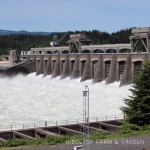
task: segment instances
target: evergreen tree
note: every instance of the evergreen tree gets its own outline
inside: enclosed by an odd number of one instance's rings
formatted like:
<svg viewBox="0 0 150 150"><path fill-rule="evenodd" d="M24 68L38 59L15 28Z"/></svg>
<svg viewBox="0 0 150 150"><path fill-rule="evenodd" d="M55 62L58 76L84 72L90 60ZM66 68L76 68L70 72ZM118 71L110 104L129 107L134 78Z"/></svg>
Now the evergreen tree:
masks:
<svg viewBox="0 0 150 150"><path fill-rule="evenodd" d="M149 125L150 125L150 60L148 60L143 66L139 75L136 76L133 82L133 88L129 90L132 92L132 96L131 96L127 99L124 100L124 101L127 106L120 109L125 113L125 114L127 118L127 122L131 123L132 124L136 124L140 126Z"/></svg>

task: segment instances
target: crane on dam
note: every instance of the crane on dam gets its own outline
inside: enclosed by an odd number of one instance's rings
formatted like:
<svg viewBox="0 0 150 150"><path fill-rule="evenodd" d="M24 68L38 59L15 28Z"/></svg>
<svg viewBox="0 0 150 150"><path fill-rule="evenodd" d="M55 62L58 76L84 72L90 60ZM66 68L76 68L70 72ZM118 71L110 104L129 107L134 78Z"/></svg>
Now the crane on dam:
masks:
<svg viewBox="0 0 150 150"><path fill-rule="evenodd" d="M66 32L58 41L58 36L56 35L55 34L52 42L50 42L50 46L53 47L59 46L59 43L66 37L69 32Z"/></svg>

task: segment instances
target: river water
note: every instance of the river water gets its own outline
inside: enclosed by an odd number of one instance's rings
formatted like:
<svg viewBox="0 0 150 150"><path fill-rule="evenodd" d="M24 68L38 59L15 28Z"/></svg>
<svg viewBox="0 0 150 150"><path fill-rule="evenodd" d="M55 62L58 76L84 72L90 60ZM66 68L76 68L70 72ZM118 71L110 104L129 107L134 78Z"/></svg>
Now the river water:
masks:
<svg viewBox="0 0 150 150"><path fill-rule="evenodd" d="M132 93L127 89L131 88L131 85L126 86L119 88L119 81L105 86L105 81L99 82L101 83L92 84L92 80L88 80L84 82L80 82L80 78L72 80L71 81L69 77L62 80L58 77L51 80L51 76L47 76L43 78L43 75L36 76L34 72L26 76L20 74L16 76L11 78L7 77L1 77L0 80L0 126L15 124L29 123L38 122L46 120L48 121L65 120L80 118L82 117L82 112L83 96L82 96L85 85L88 85L90 90L90 117L110 116L114 115L118 115L122 114L120 107L124 106L123 99L127 97Z"/></svg>

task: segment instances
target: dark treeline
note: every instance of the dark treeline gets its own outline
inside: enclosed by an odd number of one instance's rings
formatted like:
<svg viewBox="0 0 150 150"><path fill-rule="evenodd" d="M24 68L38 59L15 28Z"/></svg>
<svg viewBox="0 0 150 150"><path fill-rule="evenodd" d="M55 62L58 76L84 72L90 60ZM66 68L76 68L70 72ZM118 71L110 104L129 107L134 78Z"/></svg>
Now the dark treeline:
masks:
<svg viewBox="0 0 150 150"><path fill-rule="evenodd" d="M53 41L54 34L46 35L40 35L22 34L14 34L10 35L0 36L0 55L5 54L9 54L9 51L12 49L16 49L18 54L20 54L20 51L23 50L30 50L30 48L37 47L49 47L50 41ZM67 44L66 42L69 40L69 34L83 32L87 33L86 34L88 39L92 40L92 44L108 44L125 43L129 43L129 35L131 35L131 28L129 29L121 30L115 33L112 33L110 34L106 32L102 32L97 30L87 31L79 31L71 32L61 41L60 46L68 45ZM59 39L65 34L63 33L57 33Z"/></svg>

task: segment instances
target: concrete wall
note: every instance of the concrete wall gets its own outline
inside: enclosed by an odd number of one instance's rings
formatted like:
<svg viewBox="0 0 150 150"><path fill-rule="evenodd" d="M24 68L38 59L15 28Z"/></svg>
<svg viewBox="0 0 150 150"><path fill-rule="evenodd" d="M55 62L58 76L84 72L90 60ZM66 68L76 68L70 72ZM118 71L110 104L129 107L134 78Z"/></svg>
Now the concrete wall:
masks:
<svg viewBox="0 0 150 150"><path fill-rule="evenodd" d="M56 55L52 54L42 55L28 55L27 58L29 65L34 59L35 63L34 65L33 63L32 69L27 69L31 72L37 71L36 72L37 75L42 74L45 76L51 74L53 79L54 78L60 75L62 79L63 78L70 76L72 80L73 79L76 78L81 77L81 81L83 81L89 79L93 79L93 83L99 82L103 80L106 80L106 84L112 83L112 82L121 80L121 82L120 86L130 84L132 81L136 72L138 72L136 69L139 64L146 61L146 59L150 57L150 54L142 54L136 53L134 54L70 54ZM109 62L111 64L106 64Z"/></svg>

